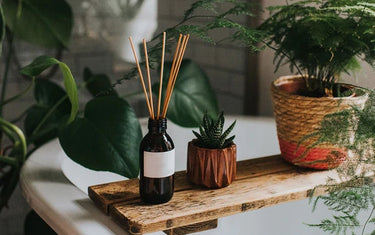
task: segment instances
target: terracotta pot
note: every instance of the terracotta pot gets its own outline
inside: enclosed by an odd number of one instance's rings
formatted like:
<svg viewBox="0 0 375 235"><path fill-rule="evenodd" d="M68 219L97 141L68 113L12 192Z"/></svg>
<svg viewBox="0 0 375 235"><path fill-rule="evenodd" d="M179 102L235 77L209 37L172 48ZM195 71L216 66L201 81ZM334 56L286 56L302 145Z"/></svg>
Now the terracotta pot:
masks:
<svg viewBox="0 0 375 235"><path fill-rule="evenodd" d="M307 139L300 143L303 138L312 133L317 131L325 115L347 109L354 105L360 108L363 107L368 97L367 95L344 97L309 97L301 96L296 94L298 90L305 87L305 83L301 76L285 76L279 78L273 82L271 90L278 137L281 153L285 160L299 166L316 169L330 169L336 167L346 159L347 154L346 150L335 145L324 143L319 144L311 148L311 144L317 140L317 137Z"/></svg>
<svg viewBox="0 0 375 235"><path fill-rule="evenodd" d="M222 149L212 149L202 148L198 147L194 144L195 140L188 142L187 174L188 178L192 183L205 186L209 188L220 188L225 187L232 183L235 178L236 174L236 146L237 145L233 144L226 148Z"/></svg>

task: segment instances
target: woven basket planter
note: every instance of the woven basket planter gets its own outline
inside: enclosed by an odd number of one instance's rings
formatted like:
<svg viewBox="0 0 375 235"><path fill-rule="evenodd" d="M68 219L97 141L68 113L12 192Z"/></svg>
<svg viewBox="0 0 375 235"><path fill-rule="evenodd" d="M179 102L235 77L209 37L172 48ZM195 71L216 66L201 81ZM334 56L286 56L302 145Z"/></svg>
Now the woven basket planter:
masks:
<svg viewBox="0 0 375 235"><path fill-rule="evenodd" d="M197 147L194 143L194 140L188 143L187 173L187 175L190 181L195 184L204 186L211 189L216 188L220 188L225 187L232 183L235 178L236 174L236 146L237 145L233 144L226 148L222 149L210 149Z"/></svg>
<svg viewBox="0 0 375 235"><path fill-rule="evenodd" d="M276 119L277 131L281 154L286 161L299 166L316 169L331 169L336 167L346 159L347 151L334 145L325 143L317 145L312 148L308 147L317 140L317 137L313 138L309 138L301 143L299 143L303 138L317 130L325 115L343 110L354 106L363 107L368 95L345 97L338 98L336 97L318 97L320 98L302 96L295 94L298 90L305 87L305 83L301 76L285 76L279 78L273 82L271 88L275 119Z"/></svg>

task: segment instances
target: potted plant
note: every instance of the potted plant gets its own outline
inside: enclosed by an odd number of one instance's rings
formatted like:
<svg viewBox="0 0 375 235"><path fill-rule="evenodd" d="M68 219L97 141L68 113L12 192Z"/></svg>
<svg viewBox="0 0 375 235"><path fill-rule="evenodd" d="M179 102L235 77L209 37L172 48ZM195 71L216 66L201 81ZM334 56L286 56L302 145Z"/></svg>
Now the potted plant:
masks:
<svg viewBox="0 0 375 235"><path fill-rule="evenodd" d="M216 120L210 118L207 113L204 115L203 120L199 128L200 133L193 131L194 135L198 138L188 142L187 174L188 178L192 183L205 186L209 188L221 188L229 185L235 179L236 173L236 146L233 142L235 136L227 137L235 125L234 121L223 133L224 121L225 121L223 112L221 112Z"/></svg>
<svg viewBox="0 0 375 235"><path fill-rule="evenodd" d="M300 166L318 169L325 169L337 167L345 158L346 150L333 144L315 143L314 138L304 138L318 128L322 119L326 114L346 109L354 105L361 107L367 98L363 90L357 89L353 86L339 83L341 74L359 67L358 57L373 65L375 57L375 31L373 25L374 19L375 1L341 1L329 0L317 1L309 0L292 3L284 6L272 6L269 18L263 22L259 28L268 35L264 41L266 45L275 50L276 71L281 64L289 63L291 68L298 70L298 75L282 77L273 82L271 88L281 153L287 161Z"/></svg>

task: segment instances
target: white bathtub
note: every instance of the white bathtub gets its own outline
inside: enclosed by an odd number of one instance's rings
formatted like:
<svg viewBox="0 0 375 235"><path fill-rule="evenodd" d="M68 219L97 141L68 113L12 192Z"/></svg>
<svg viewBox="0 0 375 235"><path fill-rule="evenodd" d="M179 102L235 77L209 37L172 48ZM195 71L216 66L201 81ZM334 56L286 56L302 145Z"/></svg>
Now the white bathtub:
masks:
<svg viewBox="0 0 375 235"><path fill-rule="evenodd" d="M319 207L316 212L312 213L312 208L307 199L299 201L287 203L222 218L219 219L218 228L213 230L200 232L195 234L210 234L214 235L223 234L227 235L238 234L265 235L293 235L324 234L321 230L309 227L303 223L317 223L329 213L325 207ZM235 116L226 118L226 126L229 126L234 120L238 120L233 132L236 136L235 141L237 145L238 151L237 159L240 160L278 154L279 150L276 134L275 121L271 118L256 117ZM103 172L97 172L85 169L76 164L66 157L62 163L62 170L68 179L87 194L87 186L123 179L123 177L111 173ZM186 160L187 142L194 137L190 128L180 128L169 121L167 131L175 142L176 154L176 169L177 171L186 169ZM141 119L143 133L146 133L147 119ZM164 234L161 231L153 234Z"/></svg>

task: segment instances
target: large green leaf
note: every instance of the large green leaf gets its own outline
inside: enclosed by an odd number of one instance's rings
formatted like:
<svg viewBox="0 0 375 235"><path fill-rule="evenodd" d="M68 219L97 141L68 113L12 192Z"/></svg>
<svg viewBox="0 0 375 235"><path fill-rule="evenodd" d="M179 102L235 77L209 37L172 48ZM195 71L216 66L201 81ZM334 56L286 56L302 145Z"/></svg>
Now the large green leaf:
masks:
<svg viewBox="0 0 375 235"><path fill-rule="evenodd" d="M84 74L83 78L86 83L86 87L92 96L105 95L111 95L118 96L117 92L114 90L109 78L109 77L104 74L93 74L89 68L85 68L84 70Z"/></svg>
<svg viewBox="0 0 375 235"><path fill-rule="evenodd" d="M59 62L59 66L63 74L64 82L64 86L71 104L71 114L69 118L68 123L71 123L75 118L79 110L78 92L76 84L72 74L68 66L64 63Z"/></svg>
<svg viewBox="0 0 375 235"><path fill-rule="evenodd" d="M75 81L69 68L65 63L61 62L54 58L47 56L38 57L30 64L21 69L21 73L28 76L37 76L41 73L46 69L53 65L59 65L61 72L62 70L64 81L64 86L68 97L71 103L71 110L70 115L68 123L71 123L75 118L77 114L79 109L79 105L77 87Z"/></svg>
<svg viewBox="0 0 375 235"><path fill-rule="evenodd" d="M30 43L50 48L62 48L67 47L71 34L73 23L73 14L70 6L66 1L62 0L4 0L3 5L4 13L7 24L16 37L18 37Z"/></svg>
<svg viewBox="0 0 375 235"><path fill-rule="evenodd" d="M205 112L209 113L211 116L215 116L218 112L218 103L214 92L209 82L209 79L200 67L190 59L184 59L182 62L171 99L167 113L167 118L179 125L186 127L198 127ZM165 65L163 86L165 90L172 62L166 62ZM154 93L157 93L158 84L154 86Z"/></svg>
<svg viewBox="0 0 375 235"><path fill-rule="evenodd" d="M34 143L37 147L57 136L59 127L67 121L70 111L70 104L65 91L58 85L48 80L37 80L34 91L34 96L37 102L37 103L28 109L24 124L26 133L29 143Z"/></svg>
<svg viewBox="0 0 375 235"><path fill-rule="evenodd" d="M52 66L60 63L61 62L56 59L48 56L40 56L36 58L30 64L24 67L20 70L20 73L25 74L23 75L31 76L31 77L40 75L43 71Z"/></svg>
<svg viewBox="0 0 375 235"><path fill-rule="evenodd" d="M61 145L67 155L74 161L90 169L101 171L111 171L130 178L138 177L139 163L138 157L139 153L139 145L142 138L142 134L139 122L131 106L123 99L113 96L104 96L95 98L86 104L84 118L78 118L70 124L62 128L59 137Z"/></svg>

